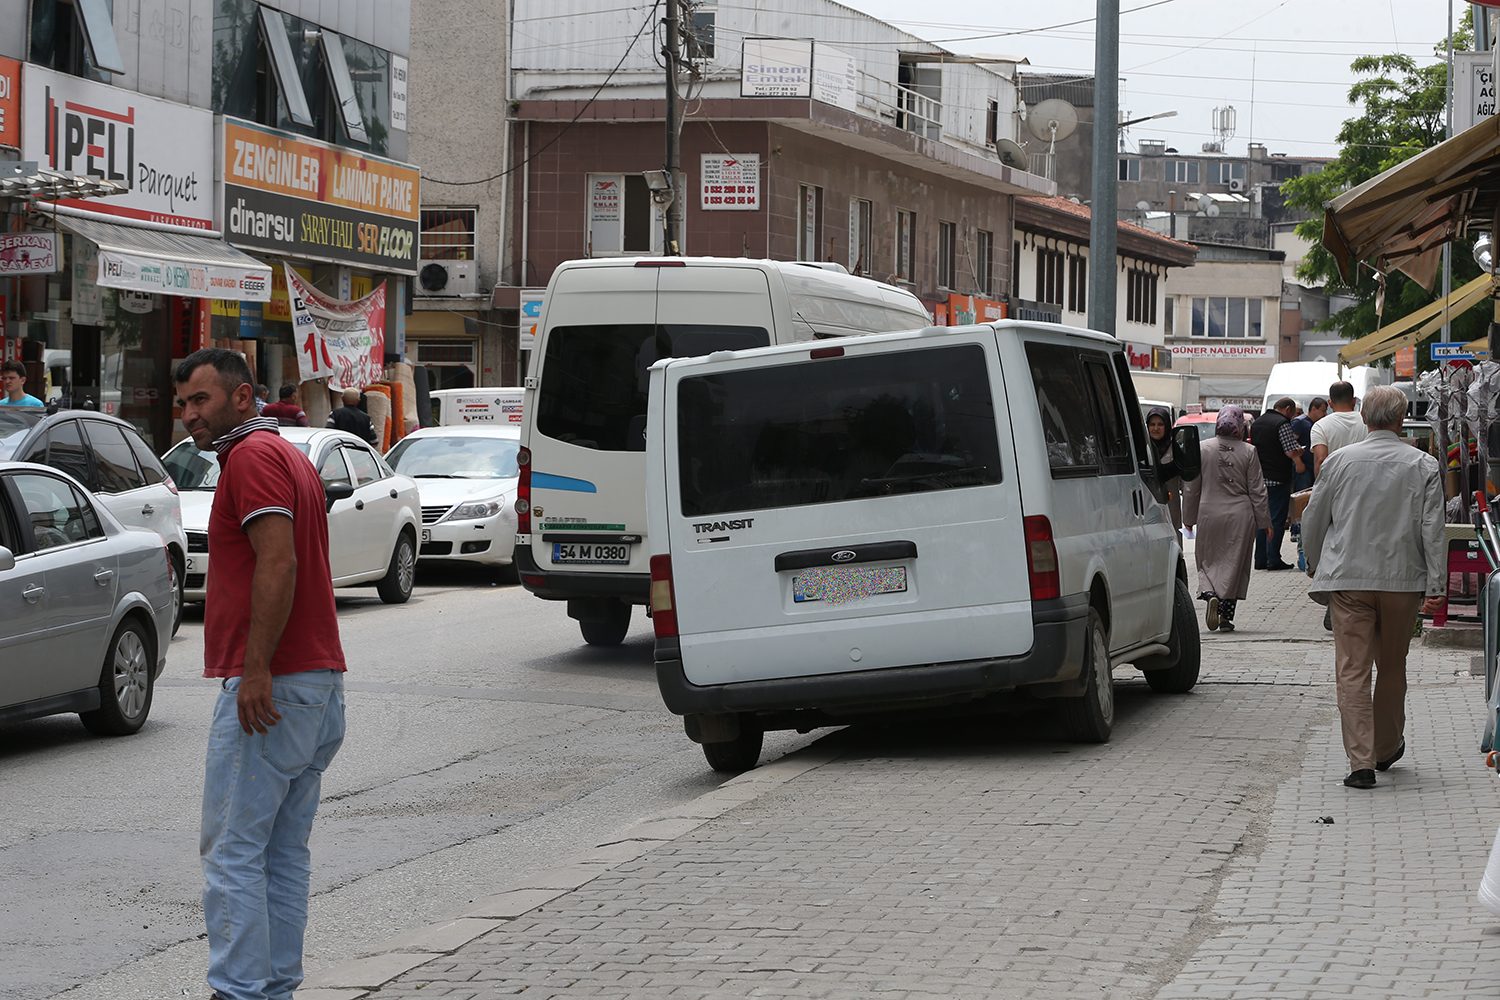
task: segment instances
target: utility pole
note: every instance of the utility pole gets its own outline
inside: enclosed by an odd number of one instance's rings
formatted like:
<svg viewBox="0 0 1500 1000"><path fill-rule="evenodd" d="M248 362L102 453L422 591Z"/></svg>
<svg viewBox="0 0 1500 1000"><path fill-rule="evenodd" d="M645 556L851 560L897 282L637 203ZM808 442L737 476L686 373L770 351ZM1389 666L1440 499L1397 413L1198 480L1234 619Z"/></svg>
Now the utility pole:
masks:
<svg viewBox="0 0 1500 1000"><path fill-rule="evenodd" d="M1119 0L1097 0L1096 27L1096 51L1090 241L1090 265L1088 279L1087 323L1090 329L1115 336L1117 272L1116 267L1117 230L1119 114L1118 110Z"/></svg>
<svg viewBox="0 0 1500 1000"><path fill-rule="evenodd" d="M674 189L664 212L664 253L669 256L679 256L681 243L681 203L684 193L675 190L680 171L680 101L678 91L678 73L681 51L678 12L680 0L665 0L667 11L664 19L665 35L663 54L666 65L666 169L669 182Z"/></svg>

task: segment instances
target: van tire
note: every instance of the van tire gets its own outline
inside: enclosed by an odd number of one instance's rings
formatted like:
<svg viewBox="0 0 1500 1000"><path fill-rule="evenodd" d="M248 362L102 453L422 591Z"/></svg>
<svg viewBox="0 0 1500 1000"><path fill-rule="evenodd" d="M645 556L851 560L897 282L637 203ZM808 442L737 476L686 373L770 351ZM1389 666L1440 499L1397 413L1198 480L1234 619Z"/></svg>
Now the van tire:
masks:
<svg viewBox="0 0 1500 1000"><path fill-rule="evenodd" d="M716 772L738 774L752 769L757 765L763 746L764 731L752 715L740 715L739 735L732 741L701 744L708 764Z"/></svg>
<svg viewBox="0 0 1500 1000"><path fill-rule="evenodd" d="M622 643L629 630L632 609L632 605L621 601L610 601L608 615L604 619L595 621L580 620L579 624L582 636L587 644L598 646L616 646Z"/></svg>
<svg viewBox="0 0 1500 1000"><path fill-rule="evenodd" d="M1168 694L1182 694L1191 691L1198 681L1201 665L1201 641L1196 613L1189 586L1178 577L1175 582L1172 634L1169 639L1169 646L1178 653L1177 663L1170 668L1142 670L1145 678L1154 692Z"/></svg>
<svg viewBox="0 0 1500 1000"><path fill-rule="evenodd" d="M1086 679L1085 692L1079 697L1060 699L1059 706L1064 733L1070 741L1083 743L1104 743L1109 741L1114 719L1114 696L1107 638L1101 617L1096 609L1091 606L1087 617L1083 668Z"/></svg>

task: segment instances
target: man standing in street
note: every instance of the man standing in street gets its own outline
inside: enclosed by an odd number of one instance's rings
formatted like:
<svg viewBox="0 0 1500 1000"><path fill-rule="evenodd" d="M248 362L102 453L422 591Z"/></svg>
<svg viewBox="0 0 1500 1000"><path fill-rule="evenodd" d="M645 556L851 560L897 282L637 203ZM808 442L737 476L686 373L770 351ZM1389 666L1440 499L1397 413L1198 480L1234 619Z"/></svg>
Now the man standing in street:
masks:
<svg viewBox="0 0 1500 1000"><path fill-rule="evenodd" d="M1290 418L1296 407L1295 401L1284 397L1251 424L1250 441L1257 451L1267 492L1272 529L1257 531L1255 538L1254 565L1256 569L1283 570L1292 567L1282 559L1281 549L1288 518L1293 481L1296 474L1304 469L1301 458L1302 450L1292 429Z"/></svg>
<svg viewBox="0 0 1500 1000"><path fill-rule="evenodd" d="M327 426L355 434L373 445L379 443L372 419L358 406L361 394L358 388L350 387L343 391L343 406L333 410L326 422Z"/></svg>
<svg viewBox="0 0 1500 1000"><path fill-rule="evenodd" d="M1321 467L1328 457L1342 447L1364 440L1368 432L1365 423L1355 409L1357 402L1352 384L1343 381L1331 384L1329 397L1330 411L1325 418L1314 426L1310 439L1313 458L1313 471L1315 479L1320 473Z"/></svg>
<svg viewBox="0 0 1500 1000"><path fill-rule="evenodd" d="M209 734L200 841L209 958L207 980L218 1000L290 1000L303 979L302 958L311 868L308 840L319 800L322 775L344 737L343 657L339 636L328 555L328 532L323 484L307 457L280 437L276 420L255 415L251 374L240 354L212 347L191 354L173 373L184 425L199 448L216 450L221 469L209 523L209 560L204 631L205 676L223 678Z"/></svg>
<svg viewBox="0 0 1500 1000"><path fill-rule="evenodd" d="M1312 593L1328 593L1334 637L1337 697L1343 740L1351 771L1343 784L1366 790L1376 785L1375 771L1385 771L1404 756L1406 660L1417 612L1435 613L1446 601L1446 563L1443 496L1437 460L1398 439L1408 402L1401 390L1390 385L1369 389L1361 416L1369 431L1367 439L1341 448L1324 465L1301 523ZM1377 673L1372 691L1372 664Z"/></svg>
<svg viewBox="0 0 1500 1000"><path fill-rule="evenodd" d="M0 387L3 387L3 395L0 395L0 405L25 406L34 406L39 407L44 405L41 400L25 392L26 372L24 364L18 361L9 361L0 365Z"/></svg>
<svg viewBox="0 0 1500 1000"><path fill-rule="evenodd" d="M1303 471L1297 472L1293 481L1293 493L1310 488L1314 482L1314 470L1307 457L1311 454L1311 428L1327 414L1328 402L1322 397L1315 397L1310 401L1306 414L1300 414L1291 421L1292 430L1303 452L1301 456L1304 467Z"/></svg>
<svg viewBox="0 0 1500 1000"><path fill-rule="evenodd" d="M278 402L267 404L259 415L277 420L278 426L295 426L306 427L310 424L305 413L296 401L297 387L291 384L285 384L280 388Z"/></svg>

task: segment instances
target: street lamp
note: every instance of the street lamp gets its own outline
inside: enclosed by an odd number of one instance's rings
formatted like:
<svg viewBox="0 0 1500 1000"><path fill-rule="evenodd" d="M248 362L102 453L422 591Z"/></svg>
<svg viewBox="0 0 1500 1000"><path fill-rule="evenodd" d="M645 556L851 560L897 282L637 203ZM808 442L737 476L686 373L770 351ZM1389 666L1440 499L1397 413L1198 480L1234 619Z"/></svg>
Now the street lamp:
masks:
<svg viewBox="0 0 1500 1000"><path fill-rule="evenodd" d="M1139 118L1133 119L1119 123L1119 128L1124 128L1136 124L1157 119L1169 118L1177 116L1178 112L1174 110Z"/></svg>

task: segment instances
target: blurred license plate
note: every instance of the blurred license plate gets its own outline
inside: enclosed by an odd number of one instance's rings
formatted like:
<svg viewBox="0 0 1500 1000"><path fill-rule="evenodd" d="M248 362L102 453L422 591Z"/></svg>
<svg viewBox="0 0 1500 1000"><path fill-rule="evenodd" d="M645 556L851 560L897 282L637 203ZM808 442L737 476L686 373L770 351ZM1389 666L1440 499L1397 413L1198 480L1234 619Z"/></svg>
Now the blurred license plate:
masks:
<svg viewBox="0 0 1500 1000"><path fill-rule="evenodd" d="M792 583L794 601L798 603L817 601L839 604L881 594L906 592L907 588L906 568L902 567L834 567L814 569L794 577Z"/></svg>
<svg viewBox="0 0 1500 1000"><path fill-rule="evenodd" d="M630 548L629 544L611 543L606 544L584 543L553 543L552 562L556 564L564 563L583 564L627 564L630 560Z"/></svg>
<svg viewBox="0 0 1500 1000"><path fill-rule="evenodd" d="M421 535L421 543L424 544L431 542L431 533L430 529L423 529Z"/></svg>
<svg viewBox="0 0 1500 1000"><path fill-rule="evenodd" d="M204 572L204 568L199 566L199 556L189 555L185 559L185 573L194 574Z"/></svg>

